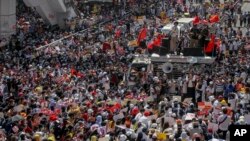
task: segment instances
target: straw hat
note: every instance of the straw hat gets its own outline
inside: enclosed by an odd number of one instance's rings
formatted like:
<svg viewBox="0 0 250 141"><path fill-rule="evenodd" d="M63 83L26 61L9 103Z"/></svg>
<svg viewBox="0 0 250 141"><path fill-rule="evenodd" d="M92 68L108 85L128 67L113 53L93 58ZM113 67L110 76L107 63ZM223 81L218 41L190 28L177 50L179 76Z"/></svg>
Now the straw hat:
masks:
<svg viewBox="0 0 250 141"><path fill-rule="evenodd" d="M220 103L222 104L220 105L227 106L227 102L224 100L223 99Z"/></svg>

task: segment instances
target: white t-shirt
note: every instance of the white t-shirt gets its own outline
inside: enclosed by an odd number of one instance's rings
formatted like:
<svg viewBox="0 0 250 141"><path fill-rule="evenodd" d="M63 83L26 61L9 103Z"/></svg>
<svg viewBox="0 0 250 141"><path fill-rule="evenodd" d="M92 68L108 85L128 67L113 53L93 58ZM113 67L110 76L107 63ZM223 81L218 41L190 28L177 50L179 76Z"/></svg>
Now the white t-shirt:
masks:
<svg viewBox="0 0 250 141"><path fill-rule="evenodd" d="M139 122L140 122L146 125L147 126L149 122L149 119L145 116L143 114L143 116L139 118Z"/></svg>
<svg viewBox="0 0 250 141"><path fill-rule="evenodd" d="M138 113L135 117L135 120L138 121L139 121L139 119L143 116L142 113Z"/></svg>
<svg viewBox="0 0 250 141"><path fill-rule="evenodd" d="M194 87L193 82L192 80L188 80L188 88L190 88Z"/></svg>
<svg viewBox="0 0 250 141"><path fill-rule="evenodd" d="M231 124L231 120L229 116L224 114L222 115L220 115L217 120L219 125L219 129L223 131L227 131L230 124Z"/></svg>

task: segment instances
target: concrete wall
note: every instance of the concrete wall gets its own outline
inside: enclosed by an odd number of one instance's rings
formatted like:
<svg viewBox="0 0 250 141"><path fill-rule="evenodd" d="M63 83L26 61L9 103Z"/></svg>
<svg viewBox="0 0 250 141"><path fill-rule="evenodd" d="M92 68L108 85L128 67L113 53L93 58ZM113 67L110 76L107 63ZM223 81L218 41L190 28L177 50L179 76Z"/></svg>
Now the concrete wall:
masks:
<svg viewBox="0 0 250 141"><path fill-rule="evenodd" d="M64 0L24 0L24 3L29 7L35 7L37 12L38 12L43 19L48 22L52 25L58 24L59 26L63 26L64 24L62 23L64 18L65 19L66 19L73 15L74 18L76 15L75 11L70 8L67 8L64 3Z"/></svg>
<svg viewBox="0 0 250 141"><path fill-rule="evenodd" d="M7 37L13 34L15 34L16 30L16 0L0 0L0 37Z"/></svg>

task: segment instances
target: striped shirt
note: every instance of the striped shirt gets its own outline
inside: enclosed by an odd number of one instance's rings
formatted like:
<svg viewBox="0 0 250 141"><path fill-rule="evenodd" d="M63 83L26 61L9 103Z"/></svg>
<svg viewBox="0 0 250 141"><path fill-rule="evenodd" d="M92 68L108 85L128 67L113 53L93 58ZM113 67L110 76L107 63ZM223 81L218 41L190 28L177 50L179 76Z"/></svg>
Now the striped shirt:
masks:
<svg viewBox="0 0 250 141"><path fill-rule="evenodd" d="M215 91L218 92L223 92L224 90L224 84L220 83L216 83L215 86Z"/></svg>

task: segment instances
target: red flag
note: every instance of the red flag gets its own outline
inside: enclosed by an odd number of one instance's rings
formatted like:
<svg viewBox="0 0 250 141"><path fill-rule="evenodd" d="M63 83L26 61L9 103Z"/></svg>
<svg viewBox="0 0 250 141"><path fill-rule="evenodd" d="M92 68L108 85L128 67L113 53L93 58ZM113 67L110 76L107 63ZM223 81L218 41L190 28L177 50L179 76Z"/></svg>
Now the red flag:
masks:
<svg viewBox="0 0 250 141"><path fill-rule="evenodd" d="M218 20L220 20L218 15L212 15L209 20L210 22L211 23L215 23L220 21Z"/></svg>
<svg viewBox="0 0 250 141"><path fill-rule="evenodd" d="M200 20L198 16L195 16L193 22L194 26L195 25L200 23Z"/></svg>
<svg viewBox="0 0 250 141"><path fill-rule="evenodd" d="M163 37L163 35L159 34L154 42L154 45L157 46L161 46L161 42Z"/></svg>
<svg viewBox="0 0 250 141"><path fill-rule="evenodd" d="M215 35L212 34L210 37L210 41L205 49L206 54L207 53L209 53L213 52L214 47L215 43Z"/></svg>
<svg viewBox="0 0 250 141"><path fill-rule="evenodd" d="M153 49L153 47L157 46L161 46L161 41L163 37L163 35L159 34L156 39L155 39L151 42L148 44L148 49Z"/></svg>
<svg viewBox="0 0 250 141"><path fill-rule="evenodd" d="M137 42L139 44L141 44L139 43L147 37L147 28L144 28L140 31Z"/></svg>
<svg viewBox="0 0 250 141"><path fill-rule="evenodd" d="M148 47L149 50L153 49L154 45L153 41L149 43L147 47Z"/></svg>

